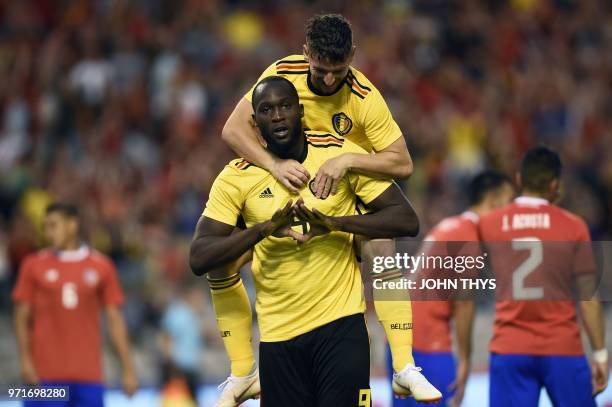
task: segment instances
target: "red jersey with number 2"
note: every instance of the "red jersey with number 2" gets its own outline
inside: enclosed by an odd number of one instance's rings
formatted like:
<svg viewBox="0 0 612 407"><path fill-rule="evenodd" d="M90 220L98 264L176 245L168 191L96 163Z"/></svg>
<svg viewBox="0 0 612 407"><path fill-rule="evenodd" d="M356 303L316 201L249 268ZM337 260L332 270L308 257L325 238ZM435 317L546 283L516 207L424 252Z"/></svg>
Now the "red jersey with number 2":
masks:
<svg viewBox="0 0 612 407"><path fill-rule="evenodd" d="M101 312L106 305L120 305L123 301L123 294L112 262L101 254L84 246L77 250L68 252L41 251L25 258L20 269L17 283L12 295L14 301L27 303L31 306L32 322L30 333L30 344L34 365L41 380L56 381L102 382L101 327Z"/></svg>
<svg viewBox="0 0 612 407"><path fill-rule="evenodd" d="M589 246L590 236L586 224L577 216L550 203L544 199L529 197L518 197L511 204L482 216L479 223L480 235L497 279L497 295L494 330L490 346L491 352L503 354L554 355L583 355L579 328L576 318L576 303L569 297L559 297L562 288L580 273L595 272L595 263ZM567 298L563 302L554 298Z"/></svg>

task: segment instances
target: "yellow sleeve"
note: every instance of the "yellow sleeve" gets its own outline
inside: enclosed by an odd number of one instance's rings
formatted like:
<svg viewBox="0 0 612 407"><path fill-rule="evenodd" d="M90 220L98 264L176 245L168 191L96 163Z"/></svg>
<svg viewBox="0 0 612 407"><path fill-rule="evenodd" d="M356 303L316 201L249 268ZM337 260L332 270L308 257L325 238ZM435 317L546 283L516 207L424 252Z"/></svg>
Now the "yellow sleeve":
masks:
<svg viewBox="0 0 612 407"><path fill-rule="evenodd" d="M255 86L262 80L267 77L277 75L276 66L276 61L266 68L266 69L260 76L255 83L244 96L244 98L250 102L252 101L252 93L254 89Z"/></svg>
<svg viewBox="0 0 612 407"><path fill-rule="evenodd" d="M362 174L351 171L348 173L349 183L353 191L360 199L363 203L367 204L374 200L388 188L392 184L392 180L386 179L375 178ZM354 153L369 154L366 150L356 144L346 139L343 141L342 153Z"/></svg>
<svg viewBox="0 0 612 407"><path fill-rule="evenodd" d="M226 167L217 177L212 186L209 195L203 214L204 216L232 226L236 226L239 215L240 216L244 201L243 194L240 187L240 175L232 168Z"/></svg>
<svg viewBox="0 0 612 407"><path fill-rule="evenodd" d="M402 134L401 130L393 118L391 113L387 105L379 91L374 87L363 101L362 112L362 118L366 136L372 145L375 151L379 151L383 150L397 140Z"/></svg>

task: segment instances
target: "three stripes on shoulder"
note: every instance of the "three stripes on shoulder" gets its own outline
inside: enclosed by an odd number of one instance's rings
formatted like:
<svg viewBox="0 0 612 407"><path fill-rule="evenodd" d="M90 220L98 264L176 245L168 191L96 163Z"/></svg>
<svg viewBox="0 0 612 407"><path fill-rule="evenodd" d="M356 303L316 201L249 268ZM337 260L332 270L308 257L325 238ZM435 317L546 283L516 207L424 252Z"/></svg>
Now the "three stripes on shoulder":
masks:
<svg viewBox="0 0 612 407"><path fill-rule="evenodd" d="M306 133L307 143L315 147L327 148L330 147L343 147L344 139L336 137L328 133L324 134L314 134Z"/></svg>

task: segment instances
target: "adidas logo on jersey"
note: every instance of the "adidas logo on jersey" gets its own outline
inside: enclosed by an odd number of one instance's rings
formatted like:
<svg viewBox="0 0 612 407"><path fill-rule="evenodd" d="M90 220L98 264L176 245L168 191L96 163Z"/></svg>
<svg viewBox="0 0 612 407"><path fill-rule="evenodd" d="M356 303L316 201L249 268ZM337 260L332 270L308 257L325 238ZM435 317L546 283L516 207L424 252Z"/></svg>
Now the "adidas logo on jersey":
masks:
<svg viewBox="0 0 612 407"><path fill-rule="evenodd" d="M274 196L272 192L269 187L268 187L260 193L259 198L273 198Z"/></svg>

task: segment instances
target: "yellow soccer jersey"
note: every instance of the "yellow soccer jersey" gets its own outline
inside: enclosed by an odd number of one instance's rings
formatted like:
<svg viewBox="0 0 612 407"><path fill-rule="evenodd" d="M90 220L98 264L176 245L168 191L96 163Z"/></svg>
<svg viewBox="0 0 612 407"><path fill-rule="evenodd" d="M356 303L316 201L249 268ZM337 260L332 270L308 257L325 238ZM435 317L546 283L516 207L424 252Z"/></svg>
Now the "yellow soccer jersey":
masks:
<svg viewBox="0 0 612 407"><path fill-rule="evenodd" d="M262 74L256 83L269 76L281 76L292 82L297 89L300 101L304 106L304 128L327 132L338 137L346 138L369 152L383 150L399 138L402 134L400 128L394 120L381 94L365 76L352 66L345 82L335 94L326 96L318 95L310 85L308 63L302 55L291 55L270 65ZM250 103L253 88L244 96Z"/></svg>
<svg viewBox="0 0 612 407"><path fill-rule="evenodd" d="M256 307L262 341L271 342L287 340L345 316L363 312L365 307L361 277L353 250L353 235L342 232L333 232L314 238L307 243L299 244L291 238L268 237L255 246L252 269L257 291ZM231 225L236 225L239 216L243 217L248 228L269 220L275 211L283 207L290 198L295 202L301 196L308 208L315 208L330 216L354 215L357 198L368 204L389 187L391 182L349 172L341 181L337 194L322 200L315 197L308 185L297 194L293 194L266 171L241 158L230 162L219 175L212 186L203 216ZM365 152L361 148L347 140L322 132L307 132L307 154L303 164L308 171L314 174L325 161L346 152ZM310 226L296 220L294 228L301 233Z"/></svg>

